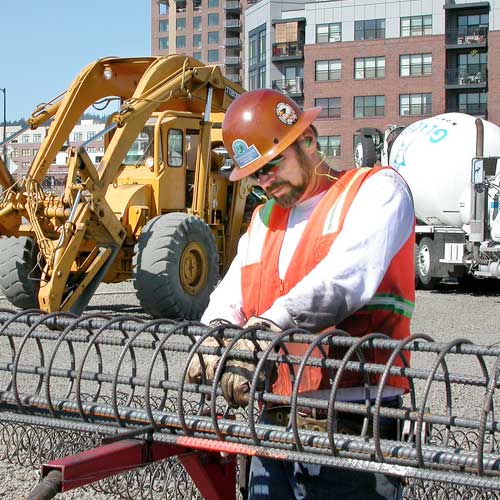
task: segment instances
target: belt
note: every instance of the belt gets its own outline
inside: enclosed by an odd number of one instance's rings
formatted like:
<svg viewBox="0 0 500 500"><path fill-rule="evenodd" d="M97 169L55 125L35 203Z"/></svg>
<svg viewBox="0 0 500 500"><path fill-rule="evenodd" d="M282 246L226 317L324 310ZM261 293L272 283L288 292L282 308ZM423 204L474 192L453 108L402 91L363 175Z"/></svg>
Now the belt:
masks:
<svg viewBox="0 0 500 500"><path fill-rule="evenodd" d="M327 432L327 410L321 408L297 407L297 425L299 429L321 432ZM356 414L344 412L336 412L336 418L334 422L336 433L354 435L360 435L361 433L364 421L364 416ZM290 406L275 406L267 410L264 419L267 423L280 426L285 426L289 424ZM381 417L379 421L379 430L380 438L385 439L397 440L399 435L400 422L398 420ZM398 396L384 401L383 407L397 408L401 406L401 400ZM370 417L368 428L368 434L371 438L373 434L373 421Z"/></svg>

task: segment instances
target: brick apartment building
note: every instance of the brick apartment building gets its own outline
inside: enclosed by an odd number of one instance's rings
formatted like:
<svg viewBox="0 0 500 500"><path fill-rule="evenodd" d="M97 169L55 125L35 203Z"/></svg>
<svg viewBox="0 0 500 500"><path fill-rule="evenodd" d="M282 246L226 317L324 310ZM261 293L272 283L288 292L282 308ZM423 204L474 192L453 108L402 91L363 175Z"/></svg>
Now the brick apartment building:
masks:
<svg viewBox="0 0 500 500"><path fill-rule="evenodd" d="M206 62L222 64L228 77L238 82L238 75L245 88L276 88L289 94L305 107L319 105L324 108L316 123L322 146L340 167L351 165L355 131L362 126L383 128L390 123L406 125L423 117L451 111L459 111L483 117L500 125L500 67L494 54L500 54L500 1L388 0L283 1L265 0L247 4L236 0L190 0L168 4L168 0L152 0L152 53L157 54L172 52L189 54ZM211 31L219 30L219 46L212 42ZM218 13L218 25L213 24L213 13ZM168 29L175 24L176 31Z"/></svg>

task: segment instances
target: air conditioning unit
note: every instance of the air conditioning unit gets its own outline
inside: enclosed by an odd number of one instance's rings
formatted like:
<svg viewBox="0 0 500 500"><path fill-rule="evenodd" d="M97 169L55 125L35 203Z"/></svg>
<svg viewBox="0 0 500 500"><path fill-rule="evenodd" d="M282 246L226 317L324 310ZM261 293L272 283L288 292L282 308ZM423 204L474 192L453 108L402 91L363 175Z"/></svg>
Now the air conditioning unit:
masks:
<svg viewBox="0 0 500 500"><path fill-rule="evenodd" d="M332 41L335 42L340 42L341 40L341 36L339 35L334 35Z"/></svg>

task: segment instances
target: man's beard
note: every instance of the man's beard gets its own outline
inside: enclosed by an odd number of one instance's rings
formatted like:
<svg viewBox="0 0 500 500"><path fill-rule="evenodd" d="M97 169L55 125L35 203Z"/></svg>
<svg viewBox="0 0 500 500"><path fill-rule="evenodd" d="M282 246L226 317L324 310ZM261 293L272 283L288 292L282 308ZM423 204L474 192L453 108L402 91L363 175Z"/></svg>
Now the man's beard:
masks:
<svg viewBox="0 0 500 500"><path fill-rule="evenodd" d="M308 184L302 183L299 185L294 185L287 181L277 181L271 185L268 189L269 192L271 192L279 187L284 186L288 186L290 187L289 191L285 194L278 197L271 195L270 196L275 200L277 204L283 208L290 208L295 205L297 201L301 198L304 193Z"/></svg>
<svg viewBox="0 0 500 500"><path fill-rule="evenodd" d="M307 160L309 158L303 158L301 167L302 177L299 184L292 184L291 182L283 180L278 180L270 185L266 191L276 202L280 206L283 208L290 208L295 205L305 192L310 183L312 175L312 162ZM285 194L278 197L271 195L272 191L283 186L289 186L290 190Z"/></svg>

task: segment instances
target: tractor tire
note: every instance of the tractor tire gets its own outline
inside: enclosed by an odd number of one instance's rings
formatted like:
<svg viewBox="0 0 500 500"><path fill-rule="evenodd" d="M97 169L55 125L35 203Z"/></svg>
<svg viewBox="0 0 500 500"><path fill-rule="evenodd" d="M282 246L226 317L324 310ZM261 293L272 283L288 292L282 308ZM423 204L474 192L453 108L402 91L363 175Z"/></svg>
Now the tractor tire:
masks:
<svg viewBox="0 0 500 500"><path fill-rule="evenodd" d="M22 309L30 309L39 307L38 298L41 271L37 263L38 251L38 247L34 239L27 237L9 237L7 238L0 238L0 288L10 303L15 306Z"/></svg>
<svg viewBox="0 0 500 500"><path fill-rule="evenodd" d="M374 141L369 137L362 135L358 135L355 137L354 148L354 163L357 168L364 167L373 167L378 160L376 148Z"/></svg>
<svg viewBox="0 0 500 500"><path fill-rule="evenodd" d="M169 213L151 219L144 227L136 245L133 264L134 270L134 285L137 296L144 311L156 318L198 320L207 306L210 294L215 287L218 277L218 253L214 238L208 225L199 218L185 213Z"/></svg>
<svg viewBox="0 0 500 500"><path fill-rule="evenodd" d="M437 259L434 241L428 237L423 237L419 243L415 263L416 273L418 276L419 289L430 290L435 289L438 284L442 279L434 276L434 271L437 264Z"/></svg>

